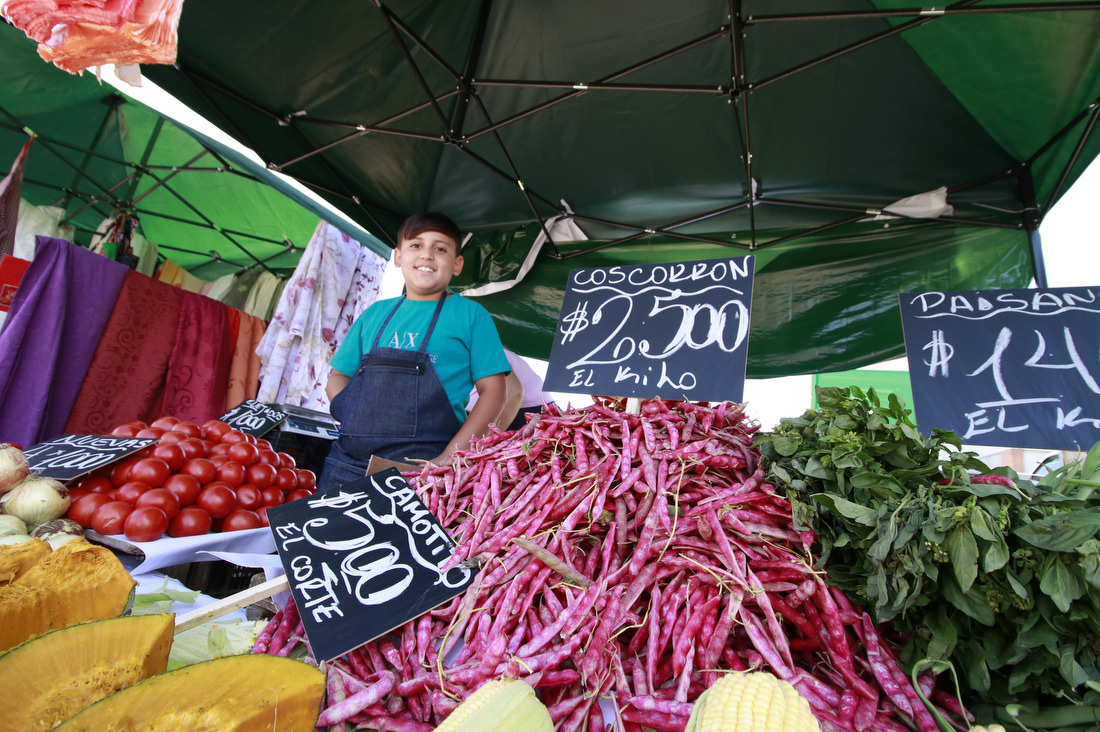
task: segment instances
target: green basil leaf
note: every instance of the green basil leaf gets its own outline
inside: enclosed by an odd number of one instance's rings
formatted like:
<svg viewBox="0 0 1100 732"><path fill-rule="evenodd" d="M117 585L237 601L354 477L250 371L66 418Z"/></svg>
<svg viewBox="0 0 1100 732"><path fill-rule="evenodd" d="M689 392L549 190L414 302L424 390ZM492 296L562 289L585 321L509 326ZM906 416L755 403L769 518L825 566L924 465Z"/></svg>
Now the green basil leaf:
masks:
<svg viewBox="0 0 1100 732"><path fill-rule="evenodd" d="M983 636L983 645L986 650L986 661L990 668L995 670L1007 666L1015 664L1025 658L1029 650L1019 645L1014 635L1007 635L999 629L990 629Z"/></svg>
<svg viewBox="0 0 1100 732"><path fill-rule="evenodd" d="M1012 533L1019 538L1034 546L1051 551L1071 551L1093 536L1100 528L1100 513L1094 510L1058 513L1016 528Z"/></svg>
<svg viewBox="0 0 1100 732"><path fill-rule="evenodd" d="M977 576L978 566L978 554L977 545L973 533L966 526L960 526L949 533L944 543L944 548L950 556L955 575L963 592L968 592Z"/></svg>
<svg viewBox="0 0 1100 732"><path fill-rule="evenodd" d="M886 493L898 496L904 496L906 492L902 483L890 475L869 471L861 471L852 475L850 479L851 485L856 488L872 490L879 497L888 497Z"/></svg>
<svg viewBox="0 0 1100 732"><path fill-rule="evenodd" d="M875 561L881 563L890 554L893 543L897 535L898 531L896 516L891 516L889 520L878 526L879 535L868 551L868 555Z"/></svg>
<svg viewBox="0 0 1100 732"><path fill-rule="evenodd" d="M1095 553L1086 555L1081 561L1079 565L1082 570L1084 581L1096 588L1100 590L1100 555Z"/></svg>
<svg viewBox="0 0 1100 732"><path fill-rule="evenodd" d="M874 528L877 522L877 510L867 507L828 493L817 493L812 495L813 499L833 512L858 524Z"/></svg>
<svg viewBox="0 0 1100 732"><path fill-rule="evenodd" d="M938 605L933 611L923 617L924 624L931 633L928 643L927 652L928 656L933 659L945 659L949 658L958 641L958 636L955 624L950 621L947 617L945 609L942 605Z"/></svg>
<svg viewBox="0 0 1100 732"><path fill-rule="evenodd" d="M978 508L973 508L969 515L971 529L975 536L993 542L1001 538L1000 533L995 524L992 518L984 509Z"/></svg>
<svg viewBox="0 0 1100 732"><path fill-rule="evenodd" d="M941 587L945 598L956 607L970 617L986 626L992 626L995 621L995 617L987 597L980 587L971 587L970 591L964 593L953 576L949 573L943 573Z"/></svg>
<svg viewBox="0 0 1100 732"><path fill-rule="evenodd" d="M1017 596L1024 600L1028 600L1030 596L1030 593L1026 586L1019 580L1011 569L1008 569L1005 574L1010 586Z"/></svg>
<svg viewBox="0 0 1100 732"><path fill-rule="evenodd" d="M828 469L823 466L819 459L815 457L811 457L807 461L803 471L806 475L823 480L833 480L835 476L834 471Z"/></svg>
<svg viewBox="0 0 1100 732"><path fill-rule="evenodd" d="M786 457L793 455L797 452L802 443L802 438L798 435L777 437L771 441L774 448L779 455Z"/></svg>
<svg viewBox="0 0 1100 732"><path fill-rule="evenodd" d="M990 543L983 557L983 570L988 573L993 572L1000 569L1006 565L1010 557L1010 553L1004 538L998 535L996 540Z"/></svg>
<svg viewBox="0 0 1100 732"><path fill-rule="evenodd" d="M1040 581L1040 588L1055 604L1063 612L1068 612L1073 601L1079 599L1084 593L1084 589L1080 581L1072 569L1056 554L1049 554L1044 563Z"/></svg>
<svg viewBox="0 0 1100 732"><path fill-rule="evenodd" d="M1075 649L1069 645L1065 645L1060 648L1060 660L1059 669L1062 676L1071 687L1076 687L1086 682L1089 678L1083 667L1076 660L1075 655Z"/></svg>

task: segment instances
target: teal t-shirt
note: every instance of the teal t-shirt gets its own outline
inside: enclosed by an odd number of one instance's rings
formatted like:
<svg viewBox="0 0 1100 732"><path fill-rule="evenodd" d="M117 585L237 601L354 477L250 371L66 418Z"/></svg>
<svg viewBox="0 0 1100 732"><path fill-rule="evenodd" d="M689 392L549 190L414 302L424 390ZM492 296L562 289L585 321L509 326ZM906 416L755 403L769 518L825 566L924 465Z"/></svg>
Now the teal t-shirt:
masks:
<svg viewBox="0 0 1100 732"><path fill-rule="evenodd" d="M508 373L510 368L493 321L487 310L478 303L458 295L448 295L426 349L460 424L466 420L465 408L475 380L500 373ZM354 376L364 356L371 348L374 338L386 317L401 298L392 298L375 303L357 318L331 361L331 366L344 375ZM377 346L417 351L430 323L437 301L404 300L389 322Z"/></svg>

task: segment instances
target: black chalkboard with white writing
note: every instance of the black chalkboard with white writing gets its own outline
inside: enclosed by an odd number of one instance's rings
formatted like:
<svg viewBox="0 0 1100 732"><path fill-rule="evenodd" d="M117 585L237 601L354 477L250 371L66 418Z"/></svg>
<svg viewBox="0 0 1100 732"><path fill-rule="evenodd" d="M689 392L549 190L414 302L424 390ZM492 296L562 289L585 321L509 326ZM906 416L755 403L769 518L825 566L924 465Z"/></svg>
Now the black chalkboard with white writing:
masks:
<svg viewBox="0 0 1100 732"><path fill-rule="evenodd" d="M390 468L324 493L267 509L267 514L278 552L315 659L332 660L391 630L458 595L474 581L474 571L461 564L449 569L443 569L452 555L455 544L396 469Z"/></svg>
<svg viewBox="0 0 1100 732"><path fill-rule="evenodd" d="M31 471L47 477L66 482L123 458L157 441L149 438L128 438L107 436L64 434L51 440L36 444L24 450Z"/></svg>
<svg viewBox="0 0 1100 732"><path fill-rule="evenodd" d="M1050 288L1044 289L909 293L899 295L916 420L926 435L933 428L952 430L967 444L1054 449L1087 449L1100 439L1100 288Z"/></svg>
<svg viewBox="0 0 1100 732"><path fill-rule="evenodd" d="M742 401L745 374L754 265L754 256L688 262L571 270L543 387L550 391L648 398L652 397L716 401Z"/></svg>
<svg viewBox="0 0 1100 732"><path fill-rule="evenodd" d="M254 399L247 399L220 417L219 420L242 432L257 437L261 437L285 419L287 415L283 412L262 403Z"/></svg>

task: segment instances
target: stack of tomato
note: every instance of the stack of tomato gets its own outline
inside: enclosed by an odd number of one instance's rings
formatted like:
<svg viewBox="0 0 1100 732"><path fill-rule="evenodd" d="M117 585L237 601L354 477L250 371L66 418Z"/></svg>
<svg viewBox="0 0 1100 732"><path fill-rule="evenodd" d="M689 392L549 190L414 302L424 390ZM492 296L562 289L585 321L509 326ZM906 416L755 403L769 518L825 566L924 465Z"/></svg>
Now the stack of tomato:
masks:
<svg viewBox="0 0 1100 732"><path fill-rule="evenodd" d="M179 537L267 527L267 508L314 494L317 479L312 471L297 468L292 455L274 450L270 442L239 431L216 419L201 425L164 415L148 425L138 420L115 428L112 436L157 438L157 443L70 486L71 506L66 516L104 535L124 534L130 541L153 541L165 535Z"/></svg>

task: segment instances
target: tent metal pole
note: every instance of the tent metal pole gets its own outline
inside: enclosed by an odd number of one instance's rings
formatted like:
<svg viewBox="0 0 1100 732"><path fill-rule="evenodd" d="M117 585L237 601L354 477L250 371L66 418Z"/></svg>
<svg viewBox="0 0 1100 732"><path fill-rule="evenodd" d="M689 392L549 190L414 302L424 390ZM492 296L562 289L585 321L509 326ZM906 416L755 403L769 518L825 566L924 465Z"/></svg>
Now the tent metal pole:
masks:
<svg viewBox="0 0 1100 732"><path fill-rule="evenodd" d="M74 197L87 201L87 205L80 210L83 210L90 206L98 213L106 218L111 212L105 212L95 206L95 204L100 202L99 200L82 192L64 188L55 184L24 177L24 184L28 183L34 185L51 190L67 194L71 192ZM64 224L68 224L68 217L58 222ZM119 185L125 182L125 179L118 184Z"/></svg>
<svg viewBox="0 0 1100 732"><path fill-rule="evenodd" d="M582 83L566 81L533 81L498 79L477 79L477 86L500 87L510 87L559 89L571 89L585 91L602 91L660 92L683 93L699 93L711 95L724 95L730 93L730 88L722 85L716 86L653 84L635 84L592 82Z"/></svg>
<svg viewBox="0 0 1100 732"><path fill-rule="evenodd" d="M401 132L389 129L385 126L426 109L431 105L427 101L397 113L368 125L321 118L304 115L294 118L295 123L308 123L349 129L358 131L363 130L380 133L394 133ZM458 88L436 97L437 101L444 101L460 93ZM404 132L411 137L419 133ZM438 136L430 138L438 142Z"/></svg>
<svg viewBox="0 0 1100 732"><path fill-rule="evenodd" d="M571 216L577 220L636 231L643 235L660 235L678 239L735 248L748 249L748 245L744 244L685 234L661 227L646 227L607 220L575 213Z"/></svg>
<svg viewBox="0 0 1100 732"><path fill-rule="evenodd" d="M132 204L134 201L134 196L137 190L143 170L147 164L165 123L164 118L158 115L153 131L144 149L140 163L127 194L127 198Z"/></svg>
<svg viewBox="0 0 1100 732"><path fill-rule="evenodd" d="M258 258L249 251L224 230L217 226L208 218L181 195L170 186L165 183L161 183L162 187L176 198L200 218L208 224L216 231L236 246L242 251L259 264L268 268L260 262ZM158 180L160 179L150 171L149 175Z"/></svg>
<svg viewBox="0 0 1100 732"><path fill-rule="evenodd" d="M939 15L921 17L888 29L801 64L762 80L750 84L750 89L759 89L788 77L832 60L838 57L860 49L882 40L935 20ZM964 0L958 3L950 7L962 7L976 3L979 0ZM758 20L751 17L745 20L749 26Z"/></svg>
<svg viewBox="0 0 1100 732"><path fill-rule="evenodd" d="M189 165L205 156L208 152L204 149L203 151L197 154L185 163L183 167L177 169L173 169L169 174L163 177L154 176L158 181L136 197L130 199L129 204L131 206L137 203L161 186L184 170Z"/></svg>
<svg viewBox="0 0 1100 732"><path fill-rule="evenodd" d="M79 165L80 172L86 170L100 142L109 122L117 120L119 109L124 100L121 96L114 94L101 101L109 106L109 112L105 114L94 134L89 148ZM79 182L79 172L70 185L70 189L76 189ZM59 205L62 209L66 208L71 200L68 195Z"/></svg>
<svg viewBox="0 0 1100 732"><path fill-rule="evenodd" d="M758 197L758 191L754 189L749 118L749 93L743 93L746 89L744 47L746 36L742 19L742 9L741 0L730 0L730 13L732 28L730 36L731 52L731 83L735 91L731 95L728 101L732 108L733 122L736 129L743 153L741 161L744 171L747 198L750 204L749 211L750 249L755 248L756 240L755 203Z"/></svg>
<svg viewBox="0 0 1100 732"><path fill-rule="evenodd" d="M439 120L445 131L448 129L448 121L442 109L439 105L431 88L402 38L392 13L380 0L374 0L376 6L381 14L383 19L404 56L408 66L415 76L425 95L428 99Z"/></svg>
<svg viewBox="0 0 1100 732"><path fill-rule="evenodd" d="M830 13L807 13L784 15L763 15L752 18L754 23L785 21L864 19L906 17L930 15L970 15L975 14L1057 12L1100 9L1100 3L1090 2L1062 2L1045 4L1035 3L1022 3L1018 5L987 5L974 8L916 8L874 11L841 11Z"/></svg>
<svg viewBox="0 0 1100 732"><path fill-rule="evenodd" d="M1029 241L1035 272L1036 288L1048 288L1048 283L1044 258L1043 258L1040 233L1037 228L1028 230Z"/></svg>
<svg viewBox="0 0 1100 732"><path fill-rule="evenodd" d="M457 78L461 91L454 109L449 128L449 133L453 140L462 137L471 97L476 95L472 83L481 60L483 46L492 6L492 0L482 0L479 5L474 34L470 44L468 57L461 78Z"/></svg>
<svg viewBox="0 0 1100 732"><path fill-rule="evenodd" d="M229 132L248 148L256 151L256 148L242 132L209 96L196 80L197 79L228 96L279 122L278 116L254 103L227 90L195 73L185 69L176 63L174 67L191 87L211 109L226 126Z"/></svg>
<svg viewBox="0 0 1100 732"><path fill-rule="evenodd" d="M1091 104L1076 115L1064 126L1030 156L1024 163L1031 165L1035 163L1040 156L1041 156L1080 123L1084 119L1091 114L1094 114L1097 107L1100 106L1100 99L1096 99Z"/></svg>
<svg viewBox="0 0 1100 732"><path fill-rule="evenodd" d="M1061 193L1064 185L1073 168L1076 164L1086 143L1091 136L1097 122L1100 106L1094 104L1091 108L1092 112L1086 126L1078 140L1070 157L1063 169L1055 186L1051 192L1044 206L1040 212L1040 218L1044 217L1050 210Z"/></svg>
<svg viewBox="0 0 1100 732"><path fill-rule="evenodd" d="M704 44L731 32L731 26L723 25L716 30L606 76L592 82L598 84L609 82ZM571 91L517 113L493 124L474 133L466 136L465 140L470 141L482 135L508 125L533 114L560 103L585 92L584 88L578 89ZM480 80L475 80L474 85L481 84Z"/></svg>
<svg viewBox="0 0 1100 732"><path fill-rule="evenodd" d="M194 221L171 215L135 207L131 210L140 216L146 216L168 220L200 228L227 233L231 235L245 237L257 241L275 244L283 244L283 240L277 240L254 234L237 230L220 228L215 225L197 221Z"/></svg>
<svg viewBox="0 0 1100 732"><path fill-rule="evenodd" d="M457 81L460 77L459 73L454 69L440 56L417 34L401 20L401 18L387 9L392 21L410 40L427 54L442 68L446 71ZM381 3L376 0L375 4L381 7ZM487 10L485 13L487 19Z"/></svg>

